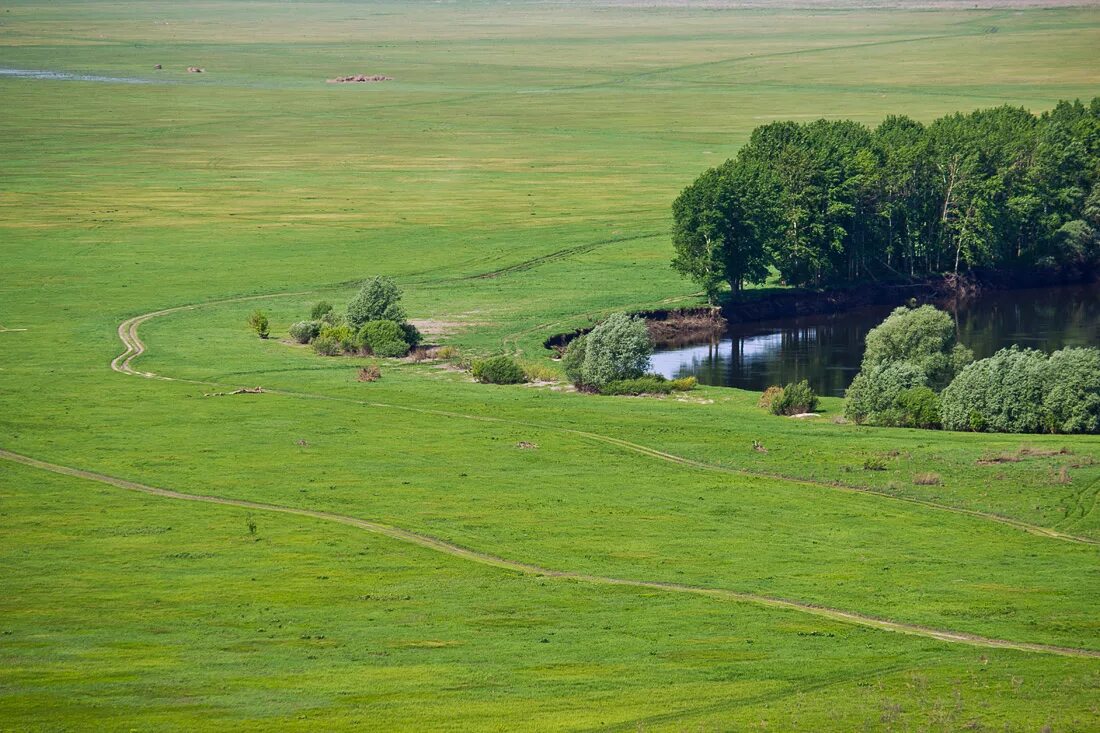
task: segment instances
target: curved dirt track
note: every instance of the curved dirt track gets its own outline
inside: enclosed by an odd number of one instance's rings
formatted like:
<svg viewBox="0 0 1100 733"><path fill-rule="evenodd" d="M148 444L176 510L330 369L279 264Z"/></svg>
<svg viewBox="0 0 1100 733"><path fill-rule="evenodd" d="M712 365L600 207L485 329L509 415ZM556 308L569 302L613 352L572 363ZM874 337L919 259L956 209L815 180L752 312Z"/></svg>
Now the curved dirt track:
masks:
<svg viewBox="0 0 1100 733"><path fill-rule="evenodd" d="M286 396L346 402L365 406L462 419L509 424L543 430L555 431L614 446L644 456L704 471L778 480L794 484L857 494L863 494L1008 525L1037 536L1081 544L1100 545L1100 540L1071 534L992 513L952 506L915 498L902 497L867 487L801 478L782 474L737 468L708 463L672 454L611 436L593 432L495 417L473 415L449 411L301 392L291 390L267 389L270 393ZM147 350L138 333L139 326L153 318L210 305L303 295L311 291L239 297L180 306L135 316L119 324L118 334L126 350L111 362L111 368L120 373L148 378L223 386L216 383L174 378L135 369L132 362Z"/></svg>
<svg viewBox="0 0 1100 733"><path fill-rule="evenodd" d="M667 582L626 579L557 570L511 560L460 546L432 536L416 533L389 525L334 513L244 500L186 493L147 485L98 473L42 461L0 448L0 459L59 474L102 483L128 490L164 498L213 504L300 516L347 525L480 564L527 574L608 586L623 586L692 594L811 614L831 620L882 630L972 646L1042 653L1085 658L1100 658L1100 650L1095 650L998 639L898 622L818 605L767 596Z"/></svg>

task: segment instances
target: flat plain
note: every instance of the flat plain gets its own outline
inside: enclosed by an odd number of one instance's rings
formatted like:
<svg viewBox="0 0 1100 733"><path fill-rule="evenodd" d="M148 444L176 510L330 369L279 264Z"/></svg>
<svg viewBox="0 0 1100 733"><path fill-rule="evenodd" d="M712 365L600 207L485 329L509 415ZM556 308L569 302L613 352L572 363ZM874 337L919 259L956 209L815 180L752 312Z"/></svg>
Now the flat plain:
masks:
<svg viewBox="0 0 1100 733"><path fill-rule="evenodd" d="M542 340L620 310L700 303L699 292L670 269L670 202L700 171L731 156L758 124L781 119L849 118L872 124L893 113L921 119L1006 103L1043 111L1062 99L1094 97L1100 81L1100 13L1095 6L1051 8L722 4L223 2L6 2L0 9L0 69L54 71L68 78L0 74L0 450L12 453L0 461L0 729L325 729L932 730L1086 731L1100 728L1100 445L1094 437L956 434L840 425L841 399L824 399L824 418L802 422L766 415L752 392L704 387L678 399L600 397L535 386L493 387L432 364L381 360L378 383L355 380L368 358L324 358L284 342L287 328L321 298L343 307L363 278L383 273L399 280L411 317L469 356L507 351L555 369ZM256 306L270 313L275 339L259 341L243 323ZM356 72L394 77L378 84L325 84L325 79ZM229 504L127 490L127 483L224 501ZM266 393L204 398L205 394L257 385ZM913 477L930 471L940 483L918 486Z"/></svg>

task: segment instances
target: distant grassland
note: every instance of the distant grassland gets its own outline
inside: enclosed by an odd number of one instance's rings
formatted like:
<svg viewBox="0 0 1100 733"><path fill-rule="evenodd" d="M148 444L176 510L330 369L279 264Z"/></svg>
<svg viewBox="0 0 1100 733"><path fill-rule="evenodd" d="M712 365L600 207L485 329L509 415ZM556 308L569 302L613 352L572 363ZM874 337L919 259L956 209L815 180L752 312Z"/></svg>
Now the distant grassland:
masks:
<svg viewBox="0 0 1100 733"><path fill-rule="evenodd" d="M503 557L553 568L766 594L927 626L1013 640L1100 650L1098 545L1039 536L997 518L1100 540L1100 446L1094 437L959 435L834 425L841 401L824 400L825 418L805 423L766 416L750 393L708 387L679 400L599 398L524 387L485 387L439 367L382 362L379 383L356 383L357 358L327 358L248 334L243 320L254 306L268 309L277 338L320 297L343 306L362 276L397 276L412 318L445 324L435 339L476 355L504 349L545 361L542 339L621 309L699 302L695 288L670 270L669 202L700 171L729 157L757 125L777 119L851 118L871 124L894 112L924 120L981 106L1016 103L1037 111L1100 89L1100 14L1095 7L1040 10L762 9L520 3L7 3L0 8L0 68L53 70L153 80L141 85L0 78L0 329L0 356L0 448L166 488L343 513L393 524ZM703 729L840 730L1095 729L1100 661L946 644L741 603L514 575L339 526L254 512L255 538L242 509L176 503L0 462L0 553L5 570L0 612L0 729L107 727L192 730L203 728ZM147 322L137 368L202 384L140 379L111 372L121 320L161 308L264 293L270 300L209 305ZM202 398L220 386L258 386L298 393ZM331 86L324 79L351 73L386 73L391 83ZM618 440L706 465L677 464L614 442ZM916 474L931 472L941 483L917 486Z"/></svg>

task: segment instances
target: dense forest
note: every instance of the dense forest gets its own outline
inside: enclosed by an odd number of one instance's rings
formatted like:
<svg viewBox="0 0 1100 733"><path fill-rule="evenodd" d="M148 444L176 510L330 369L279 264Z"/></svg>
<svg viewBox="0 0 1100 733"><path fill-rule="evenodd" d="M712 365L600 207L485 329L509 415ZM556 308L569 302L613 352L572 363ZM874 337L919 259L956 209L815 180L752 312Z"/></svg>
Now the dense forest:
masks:
<svg viewBox="0 0 1100 733"><path fill-rule="evenodd" d="M673 202L675 268L702 284L713 299L726 284L736 294L748 283L763 283L773 267L787 285L816 287L885 279L914 278L986 268L1036 267L1088 269L1100 263L1100 97L1088 104L1063 102L1039 117L1022 108L1006 106L947 116L926 125L904 116L890 116L873 130L853 121L779 122L758 127L736 157L702 174Z"/></svg>

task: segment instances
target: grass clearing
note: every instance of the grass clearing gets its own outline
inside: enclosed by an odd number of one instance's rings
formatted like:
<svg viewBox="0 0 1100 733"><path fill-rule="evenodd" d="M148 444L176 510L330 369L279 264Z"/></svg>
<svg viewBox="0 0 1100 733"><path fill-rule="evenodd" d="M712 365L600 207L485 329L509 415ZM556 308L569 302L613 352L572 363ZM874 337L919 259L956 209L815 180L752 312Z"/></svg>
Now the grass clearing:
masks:
<svg viewBox="0 0 1100 733"><path fill-rule="evenodd" d="M513 351L539 380L558 374L541 341L623 309L697 304L697 290L669 269L669 202L703 168L728 158L762 120L848 117L870 123L900 111L922 120L1003 102L1043 110L1059 99L1095 96L1100 23L1094 9L848 10L650 8L597 4L315 4L15 3L4 6L0 67L154 79L142 85L0 77L0 239L0 449L169 489L346 514L440 537L471 549L559 570L765 594L927 626L1017 641L1100 649L1095 544L1036 535L997 518L1100 541L1100 445L1090 437L985 435L868 428L835 422L842 401L822 398L822 420L786 420L757 408L758 394L700 387L687 400L583 396L542 386L486 387L436 363L319 356L279 341L322 298L342 309L367 275L395 276L413 321L443 324L429 339L469 358ZM5 591L0 602L0 727L279 728L749 729L963 728L1089 730L1100 670L1097 660L977 648L869 629L796 612L634 587L600 587L482 567L337 524L140 496L2 461L0 471ZM135 369L199 383L138 378L113 372L122 321L148 312L207 303L142 322ZM378 85L325 85L326 77L379 72L395 79ZM257 307L269 314L273 338L261 342L243 323ZM267 392L203 399L202 394L260 386Z"/></svg>

